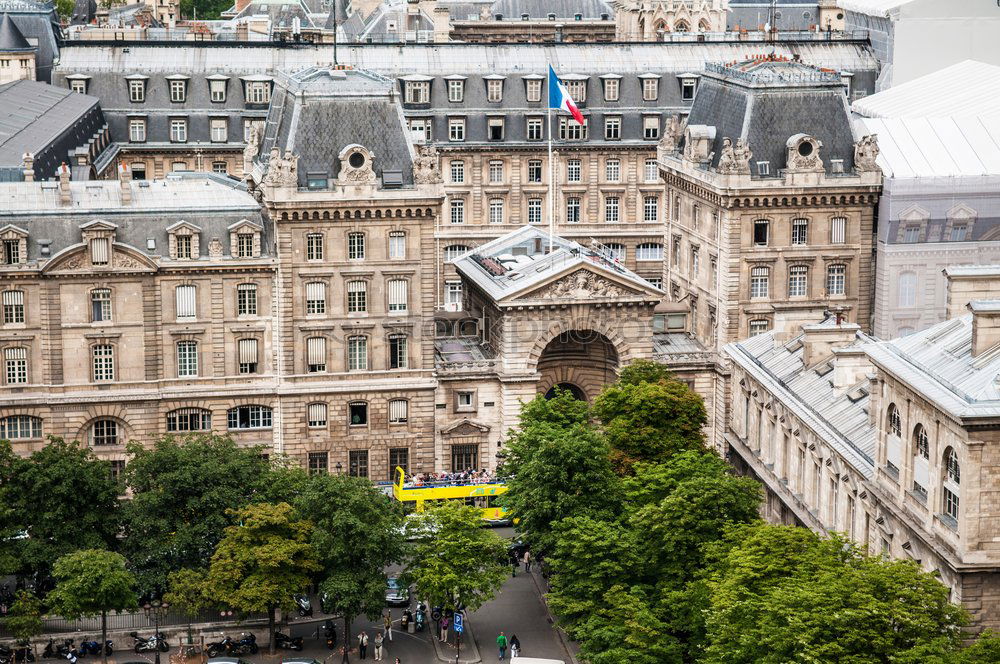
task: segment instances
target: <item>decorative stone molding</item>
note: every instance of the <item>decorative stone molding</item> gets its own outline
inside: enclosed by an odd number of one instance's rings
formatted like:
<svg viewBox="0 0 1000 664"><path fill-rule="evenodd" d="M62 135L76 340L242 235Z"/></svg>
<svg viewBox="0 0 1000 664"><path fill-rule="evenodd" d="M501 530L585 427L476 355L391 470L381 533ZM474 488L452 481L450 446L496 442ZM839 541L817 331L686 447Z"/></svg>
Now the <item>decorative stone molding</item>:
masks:
<svg viewBox="0 0 1000 664"><path fill-rule="evenodd" d="M414 161L413 166L413 178L415 184L437 184L442 182L437 149L431 145L422 145L417 147L417 157Z"/></svg>
<svg viewBox="0 0 1000 664"><path fill-rule="evenodd" d="M587 300L595 298L612 298L638 294L638 291L625 288L601 276L587 270L580 269L568 276L562 278L526 296L530 299L560 299Z"/></svg>
<svg viewBox="0 0 1000 664"><path fill-rule="evenodd" d="M854 145L854 162L855 170L859 172L881 171L876 162L879 151L876 135L871 134L863 137Z"/></svg>
<svg viewBox="0 0 1000 664"><path fill-rule="evenodd" d="M786 144L787 153L786 162L786 169L791 172L824 172L824 165L820 155L820 150L824 145L816 138L803 134L796 134L789 138Z"/></svg>
<svg viewBox="0 0 1000 664"><path fill-rule="evenodd" d="M338 156L340 167L337 183L341 185L375 185L377 180L374 168L375 155L365 147L357 144L351 144L343 148Z"/></svg>
<svg viewBox="0 0 1000 664"><path fill-rule="evenodd" d="M750 161L752 154L747 143L744 139L737 139L735 146L729 137L723 138L723 145L717 169L720 174L739 174L748 175L751 173L750 166Z"/></svg>
<svg viewBox="0 0 1000 664"><path fill-rule="evenodd" d="M290 152L292 151L286 151L284 157L280 157L280 150L276 147L271 149L268 164L267 172L263 180L263 185L268 185L282 187L296 187L298 183L297 168L298 157Z"/></svg>

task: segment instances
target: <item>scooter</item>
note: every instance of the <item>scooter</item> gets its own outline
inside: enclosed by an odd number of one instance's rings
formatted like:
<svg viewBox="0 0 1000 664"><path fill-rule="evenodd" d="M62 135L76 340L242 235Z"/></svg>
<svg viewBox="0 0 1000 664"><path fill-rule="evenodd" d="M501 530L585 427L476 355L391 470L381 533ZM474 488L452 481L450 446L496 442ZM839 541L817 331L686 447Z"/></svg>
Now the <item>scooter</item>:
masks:
<svg viewBox="0 0 1000 664"><path fill-rule="evenodd" d="M417 607L415 618L415 627L416 631L421 631L424 629L426 620L426 614L424 606L422 604Z"/></svg>
<svg viewBox="0 0 1000 664"><path fill-rule="evenodd" d="M311 617L313 614L313 609L309 597L301 594L293 595L293 598L297 606L299 617Z"/></svg>
<svg viewBox="0 0 1000 664"><path fill-rule="evenodd" d="M293 637L277 631L274 636L275 640L275 644L277 648L298 651L303 650L303 637Z"/></svg>
<svg viewBox="0 0 1000 664"><path fill-rule="evenodd" d="M167 652L169 649L169 645L165 636L161 633L157 633L148 638L139 636L135 631L128 633L135 641L134 646L134 650L137 654L144 652L152 652L158 650L161 652Z"/></svg>
<svg viewBox="0 0 1000 664"><path fill-rule="evenodd" d="M15 664L24 664L28 662L34 662L36 659L32 648L30 642L26 640L22 640L17 642L17 646L13 651L13 660Z"/></svg>
<svg viewBox="0 0 1000 664"><path fill-rule="evenodd" d="M326 647L332 651L337 646L337 638L336 627L332 620L328 619L324 623L324 632Z"/></svg>
<svg viewBox="0 0 1000 664"><path fill-rule="evenodd" d="M62 658L67 660L74 664L78 661L78 653L73 646L72 639L67 639L57 646L52 638L50 640L43 652L43 658Z"/></svg>

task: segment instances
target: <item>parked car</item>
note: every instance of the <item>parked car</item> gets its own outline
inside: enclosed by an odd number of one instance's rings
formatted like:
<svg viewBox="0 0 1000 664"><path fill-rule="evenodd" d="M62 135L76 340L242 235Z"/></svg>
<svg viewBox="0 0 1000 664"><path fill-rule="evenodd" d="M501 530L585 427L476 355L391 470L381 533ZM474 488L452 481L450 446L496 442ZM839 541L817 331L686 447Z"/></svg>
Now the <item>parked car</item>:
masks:
<svg viewBox="0 0 1000 664"><path fill-rule="evenodd" d="M309 658L296 658L294 659L285 659L281 660L281 664L321 664L318 660Z"/></svg>
<svg viewBox="0 0 1000 664"><path fill-rule="evenodd" d="M251 664L248 661L241 658L233 657L214 657L207 660L206 664ZM141 664L148 664L148 662L138 663Z"/></svg>
<svg viewBox="0 0 1000 664"><path fill-rule="evenodd" d="M410 602L409 593L409 589L401 585L398 578L392 577L387 579L387 587L385 595L385 601L388 606L408 606Z"/></svg>

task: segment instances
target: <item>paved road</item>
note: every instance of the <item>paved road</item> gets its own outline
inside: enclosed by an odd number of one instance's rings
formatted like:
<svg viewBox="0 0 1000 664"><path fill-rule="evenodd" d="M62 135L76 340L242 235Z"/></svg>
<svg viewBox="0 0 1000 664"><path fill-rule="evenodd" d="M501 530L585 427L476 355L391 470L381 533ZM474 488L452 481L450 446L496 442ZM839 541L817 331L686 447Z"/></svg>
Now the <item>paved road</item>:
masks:
<svg viewBox="0 0 1000 664"><path fill-rule="evenodd" d="M484 664L496 661L498 653L494 643L501 630L509 637L517 635L522 647L521 655L531 657L567 660L567 656L552 625L548 621L545 609L535 583L521 568L516 578L510 578L496 597L471 615L469 620L472 624Z"/></svg>

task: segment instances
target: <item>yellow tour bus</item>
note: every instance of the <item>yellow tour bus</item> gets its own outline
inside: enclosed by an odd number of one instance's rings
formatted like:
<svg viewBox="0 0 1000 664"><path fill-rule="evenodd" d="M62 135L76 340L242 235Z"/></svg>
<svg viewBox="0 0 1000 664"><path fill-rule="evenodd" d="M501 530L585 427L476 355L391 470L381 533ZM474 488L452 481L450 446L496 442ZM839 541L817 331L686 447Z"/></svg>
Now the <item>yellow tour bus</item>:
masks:
<svg viewBox="0 0 1000 664"><path fill-rule="evenodd" d="M504 482L494 481L489 482L448 480L425 482L407 482L405 472L401 467L397 467L393 493L394 498L402 503L407 512L422 512L427 507L426 503L449 500L460 500L479 509L484 522L489 525L505 525L509 523L504 510L498 503L497 498L508 490Z"/></svg>

